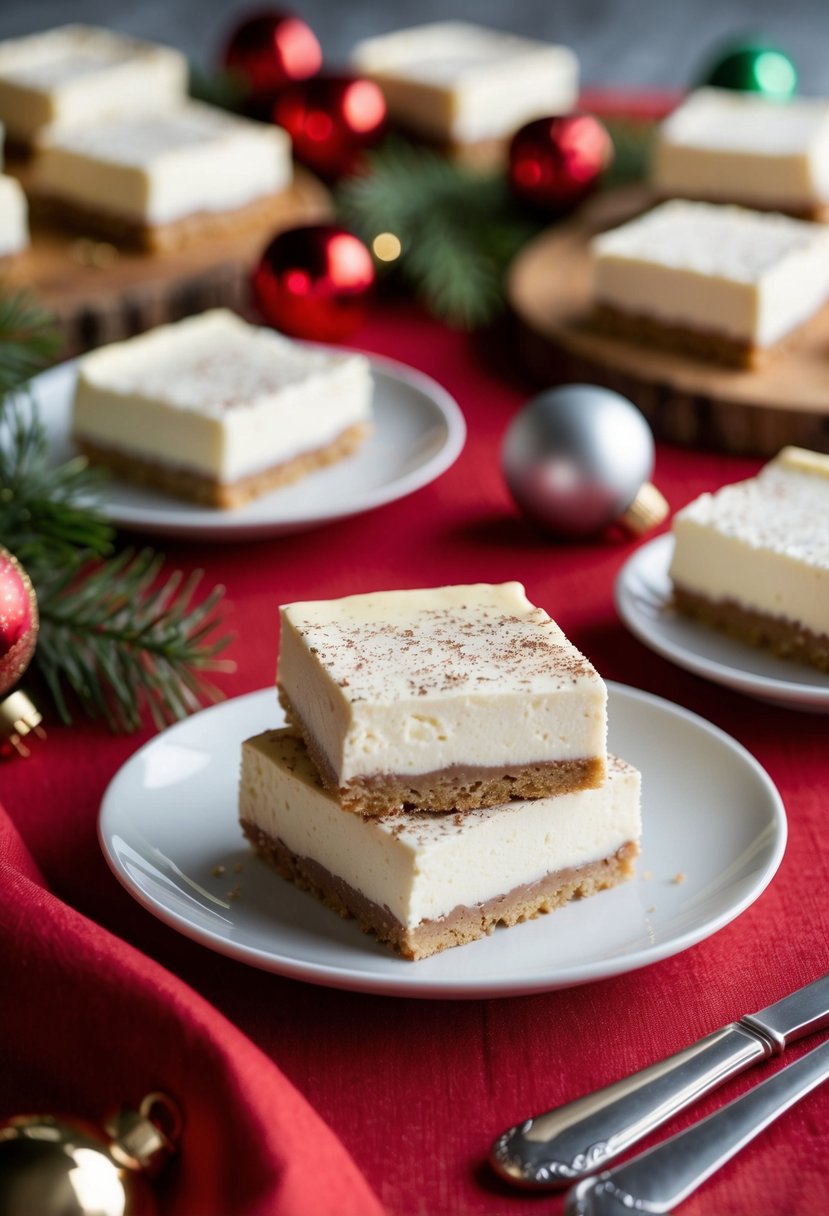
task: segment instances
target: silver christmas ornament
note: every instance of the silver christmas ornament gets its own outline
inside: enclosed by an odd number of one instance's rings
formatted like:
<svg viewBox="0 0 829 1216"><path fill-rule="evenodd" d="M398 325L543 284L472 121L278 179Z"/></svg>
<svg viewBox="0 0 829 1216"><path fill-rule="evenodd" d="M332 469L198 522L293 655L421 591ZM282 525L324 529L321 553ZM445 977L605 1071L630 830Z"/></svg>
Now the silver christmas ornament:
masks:
<svg viewBox="0 0 829 1216"><path fill-rule="evenodd" d="M614 391L602 387L575 384L548 390L529 401L513 420L504 439L501 456L504 475L513 498L525 514L557 535L575 538L593 536L615 523L638 535L664 520L669 508L661 493L650 482L654 458L653 438L645 418L630 401Z"/></svg>

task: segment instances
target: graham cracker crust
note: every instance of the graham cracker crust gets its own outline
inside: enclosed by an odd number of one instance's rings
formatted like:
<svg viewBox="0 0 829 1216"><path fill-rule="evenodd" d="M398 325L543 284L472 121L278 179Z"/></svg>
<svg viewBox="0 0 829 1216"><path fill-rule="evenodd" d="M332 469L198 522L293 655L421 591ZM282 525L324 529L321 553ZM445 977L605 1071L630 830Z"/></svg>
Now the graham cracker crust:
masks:
<svg viewBox="0 0 829 1216"><path fill-rule="evenodd" d="M381 907L315 861L294 854L280 839L272 837L257 826L242 819L242 830L258 854L285 878L312 895L343 918L355 918L363 931L390 946L405 958L414 961L491 934L498 924L508 927L549 912L575 899L586 898L632 877L639 848L636 842L627 842L611 856L589 864L552 873L534 883L523 885L476 906L458 906L440 920L426 921L409 929Z"/></svg>
<svg viewBox="0 0 829 1216"><path fill-rule="evenodd" d="M34 214L58 226L65 227L118 245L151 253L170 253L207 239L216 239L234 234L246 227L266 227L284 218L284 190L254 200L242 207L222 212L197 211L173 221L155 225L110 213L53 195L37 194L36 187L30 198Z"/></svg>
<svg viewBox="0 0 829 1216"><path fill-rule="evenodd" d="M594 307L586 323L597 332L638 344L688 355L708 362L745 370L758 369L766 365L773 354L784 346L780 342L771 350L757 347L749 343L711 332L667 324L641 314L626 313L611 306L602 304Z"/></svg>
<svg viewBox="0 0 829 1216"><path fill-rule="evenodd" d="M829 634L818 635L798 624L781 618L773 617L745 607L731 600L716 601L674 585L673 601L678 611L750 645L768 650L782 658L794 660L829 673Z"/></svg>
<svg viewBox="0 0 829 1216"><path fill-rule="evenodd" d="M148 458L131 455L79 438L75 439L76 445L92 464L106 467L116 475L136 484L152 487L186 500L221 509L235 509L262 495L295 482L320 469L352 455L370 434L371 428L367 423L358 423L346 429L334 441L320 448L300 454L260 472L231 483L221 483L204 475L172 465L163 465Z"/></svg>
<svg viewBox="0 0 829 1216"><path fill-rule="evenodd" d="M280 686L277 694L291 729L302 738L323 785L336 796L344 810L366 817L375 817L400 809L439 813L453 811L464 811L501 804L516 800L539 798L600 787L606 778L606 761L603 756L520 766L513 769L452 766L439 771L413 775L373 774L354 778L342 786L327 758Z"/></svg>

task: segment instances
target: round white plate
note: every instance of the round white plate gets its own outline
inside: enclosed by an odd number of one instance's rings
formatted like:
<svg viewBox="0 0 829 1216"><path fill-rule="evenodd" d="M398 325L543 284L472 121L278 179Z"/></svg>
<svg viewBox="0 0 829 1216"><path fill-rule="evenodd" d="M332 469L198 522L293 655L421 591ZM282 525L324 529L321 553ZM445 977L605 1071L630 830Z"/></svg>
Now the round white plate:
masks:
<svg viewBox="0 0 829 1216"><path fill-rule="evenodd" d="M570 986L625 972L677 953L722 928L757 898L775 873L783 855L787 833L785 813L777 791L757 761L734 740L696 715L659 698L624 686L609 685L610 747L642 770L644 835L636 879L537 919L418 962L405 961L283 879L250 852L236 823L236 791L240 746L244 738L280 724L281 716L273 687L224 703L169 728L137 752L113 779L104 797L98 827L103 851L116 876L143 906L178 931L221 953L283 975L333 987L410 997L471 998L516 995Z"/></svg>
<svg viewBox="0 0 829 1216"><path fill-rule="evenodd" d="M705 678L761 700L785 707L816 712L829 712L829 675L795 662L782 659L732 638L676 612L671 605L672 590L668 573L673 547L673 537L666 533L644 544L635 551L622 568L616 581L615 600L620 617L635 636L648 647L678 665Z"/></svg>
<svg viewBox="0 0 829 1216"><path fill-rule="evenodd" d="M375 431L354 456L317 472L299 482L266 495L237 510L220 510L188 503L157 491L113 479L107 485L103 511L117 527L157 534L205 540L240 540L299 532L376 508L405 496L429 483L449 468L463 449L466 433L464 418L454 399L431 378L394 360L368 355L375 383L374 405ZM56 463L74 454L70 438L71 405L76 375L76 361L69 361L38 376L32 386L49 434L51 452Z"/></svg>

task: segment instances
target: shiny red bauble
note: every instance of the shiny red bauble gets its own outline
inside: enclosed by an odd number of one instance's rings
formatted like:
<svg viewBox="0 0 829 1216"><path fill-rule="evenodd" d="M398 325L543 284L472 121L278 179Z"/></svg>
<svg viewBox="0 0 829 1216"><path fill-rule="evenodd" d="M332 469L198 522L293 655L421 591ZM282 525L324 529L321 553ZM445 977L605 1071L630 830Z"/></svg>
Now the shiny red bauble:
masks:
<svg viewBox="0 0 829 1216"><path fill-rule="evenodd" d="M10 690L21 677L35 650L39 623L36 596L30 579L16 558L5 549L0 546L0 697Z"/></svg>
<svg viewBox="0 0 829 1216"><path fill-rule="evenodd" d="M374 265L368 249L358 238L343 228L330 223L292 228L278 234L266 248L253 275L254 296L262 315L270 325L292 336L321 341L339 341L356 330L364 319L375 277Z"/></svg>
<svg viewBox="0 0 829 1216"><path fill-rule="evenodd" d="M224 49L223 62L228 72L237 79L244 90L248 105L269 107L279 90L287 85L314 75L322 65L322 52L318 40L308 25L289 11L274 9L252 14L242 21L231 34Z"/></svg>
<svg viewBox="0 0 829 1216"><path fill-rule="evenodd" d="M613 154L612 142L606 128L590 114L576 114L537 119L520 128L512 138L509 150L509 180L514 193L521 199L538 208L557 213L568 211L584 200L596 187Z"/></svg>
<svg viewBox="0 0 829 1216"><path fill-rule="evenodd" d="M384 133L386 117L386 101L380 88L372 81L344 74L321 74L313 78L290 86L281 91L273 106L272 119L290 133L296 158L326 179L333 179L353 171L358 165L365 150L377 143Z"/></svg>

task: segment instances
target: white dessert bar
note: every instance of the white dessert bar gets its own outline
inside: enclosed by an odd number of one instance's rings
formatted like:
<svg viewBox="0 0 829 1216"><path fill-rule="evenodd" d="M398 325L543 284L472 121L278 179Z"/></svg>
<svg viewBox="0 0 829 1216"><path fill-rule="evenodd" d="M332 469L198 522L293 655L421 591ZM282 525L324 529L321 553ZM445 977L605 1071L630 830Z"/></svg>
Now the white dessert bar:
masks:
<svg viewBox="0 0 829 1216"><path fill-rule="evenodd" d="M171 109L186 97L188 82L187 59L177 51L93 27L69 25L46 32L0 42L0 117L12 142L27 146L43 135L50 135L122 116L134 116Z"/></svg>
<svg viewBox="0 0 829 1216"><path fill-rule="evenodd" d="M430 811L458 810L600 785L605 775L607 690L601 678L543 609L533 606L518 582L353 595L342 599L290 604L282 608L278 680L280 697L290 721L302 734L324 782L347 808L370 816L407 805Z"/></svg>
<svg viewBox="0 0 829 1216"><path fill-rule="evenodd" d="M305 347L267 329L254 327L226 310L214 310L95 351L80 360L73 410L72 436L91 459L127 477L212 506L233 507L353 452L370 430L372 385L368 361L362 356Z"/></svg>
<svg viewBox="0 0 829 1216"><path fill-rule="evenodd" d="M0 260L12 257L27 247L29 242L28 229L28 211L26 197L17 179L5 174L0 173Z"/></svg>
<svg viewBox="0 0 829 1216"><path fill-rule="evenodd" d="M377 82L384 92L391 118L420 135L438 141L464 145L487 140L508 138L519 126L533 118L570 112L575 104L578 90L578 61L567 47L551 45L468 23L448 21L407 29L361 41L354 49L351 60L356 70Z"/></svg>
<svg viewBox="0 0 829 1216"><path fill-rule="evenodd" d="M737 366L760 364L771 348L815 314L829 296L829 230L822 225L738 207L673 200L593 240L591 250L593 265L593 299L597 322L625 337L674 348Z"/></svg>
<svg viewBox="0 0 829 1216"><path fill-rule="evenodd" d="M40 145L33 168L33 192L57 217L108 238L154 249L170 249L246 222L261 222L292 178L290 139L285 131L274 125L255 122L192 100L162 115L125 117L57 135Z"/></svg>
<svg viewBox="0 0 829 1216"><path fill-rule="evenodd" d="M753 478L701 496L677 514L672 527L675 543L670 569L676 606L682 611L746 641L829 671L829 502L829 456L789 446Z"/></svg>
<svg viewBox="0 0 829 1216"><path fill-rule="evenodd" d="M285 877L315 895L342 916L355 916L362 927L412 960L485 936L498 924L511 925L616 884L631 875L641 830L639 772L621 760L609 758L607 780L601 788L449 815L402 811L372 820L343 812L334 796L323 788L301 741L284 731L270 731L243 744L239 813L242 827L255 849Z"/></svg>
<svg viewBox="0 0 829 1216"><path fill-rule="evenodd" d="M763 209L784 211L809 218L824 218L829 202L829 100L797 97L785 103L770 101L756 93L705 87L694 92L661 124L654 152L651 179L656 191L664 196L738 203Z"/></svg>

